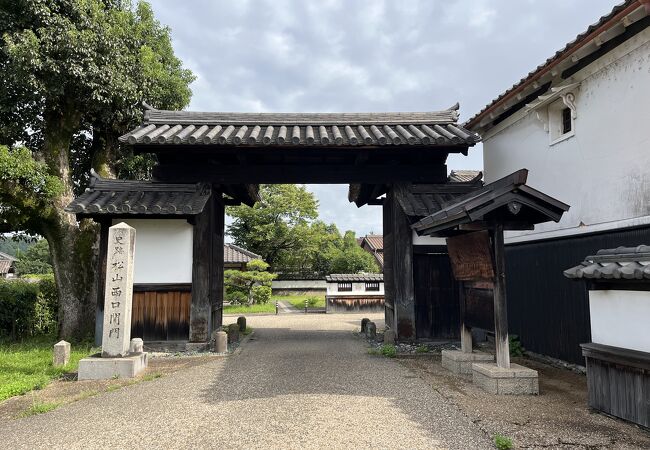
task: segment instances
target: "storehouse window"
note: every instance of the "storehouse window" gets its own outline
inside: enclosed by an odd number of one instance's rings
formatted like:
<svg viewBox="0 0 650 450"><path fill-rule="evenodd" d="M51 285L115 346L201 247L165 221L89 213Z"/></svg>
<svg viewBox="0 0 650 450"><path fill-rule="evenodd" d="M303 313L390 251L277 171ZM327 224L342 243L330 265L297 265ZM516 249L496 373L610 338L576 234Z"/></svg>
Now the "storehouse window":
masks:
<svg viewBox="0 0 650 450"><path fill-rule="evenodd" d="M339 292L351 292L352 290L352 283L350 282L338 282L337 287Z"/></svg>
<svg viewBox="0 0 650 450"><path fill-rule="evenodd" d="M574 111L575 105L574 101L575 97L570 93L561 98L556 100L548 106L548 128L550 136L550 145L552 145L574 136L575 132L575 127L574 120L576 116Z"/></svg>
<svg viewBox="0 0 650 450"><path fill-rule="evenodd" d="M570 108L567 107L562 110L562 134L564 134L569 133L572 129L572 123L571 112Z"/></svg>
<svg viewBox="0 0 650 450"><path fill-rule="evenodd" d="M379 291L379 282L366 282L365 285L365 290L368 291Z"/></svg>

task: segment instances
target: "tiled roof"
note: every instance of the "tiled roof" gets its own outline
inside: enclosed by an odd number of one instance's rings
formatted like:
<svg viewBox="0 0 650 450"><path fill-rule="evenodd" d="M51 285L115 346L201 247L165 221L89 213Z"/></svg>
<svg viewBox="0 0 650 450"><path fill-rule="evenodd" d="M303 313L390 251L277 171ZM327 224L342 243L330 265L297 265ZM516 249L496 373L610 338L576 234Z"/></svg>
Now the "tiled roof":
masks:
<svg viewBox="0 0 650 450"><path fill-rule="evenodd" d="M587 42L596 37L602 27L607 26L608 22L614 19L618 20L622 19L618 15L634 5L641 6L640 0L626 0L613 8L611 12L603 16L595 23L591 25L583 32L577 35L575 39L568 43L562 48L515 84L492 101L480 111L468 120L465 125L470 128L475 127L481 117L507 97L538 79L549 70L551 65L570 57L572 53Z"/></svg>
<svg viewBox="0 0 650 450"><path fill-rule="evenodd" d="M376 235L370 234L372 235L367 235L361 238L360 244L363 244L364 240L367 243L370 250L376 250L383 251L383 235Z"/></svg>
<svg viewBox="0 0 650 450"><path fill-rule="evenodd" d="M9 271L13 262L14 261L4 259L0 259L0 274L5 274L9 273Z"/></svg>
<svg viewBox="0 0 650 450"><path fill-rule="evenodd" d="M360 274L332 274L325 277L327 282L363 282L367 281L371 282L376 281L383 282L383 274L379 273L362 273Z"/></svg>
<svg viewBox="0 0 650 450"><path fill-rule="evenodd" d="M0 252L0 260L6 260L13 261L17 261L17 258L3 252Z"/></svg>
<svg viewBox="0 0 650 450"><path fill-rule="evenodd" d="M473 145L480 140L479 136L457 124L458 114L456 105L448 110L433 112L370 113L228 113L149 110L145 114L145 120L142 125L119 138L121 142L137 145L233 145L237 146L348 145L457 145L464 146Z"/></svg>
<svg viewBox="0 0 650 450"><path fill-rule="evenodd" d="M483 175L481 171L465 170L452 170L448 178L448 183L439 192L417 192L414 185L404 196L399 196L397 200L405 214L410 217L420 218L428 216L440 210L446 205L452 202L456 199L464 195L470 190L477 190L483 186L482 179Z"/></svg>
<svg viewBox="0 0 650 450"><path fill-rule="evenodd" d="M641 245L636 247L620 247L612 249L599 250L596 255L589 256L579 265L566 270L564 272L565 277L572 279L629 280L650 280L650 246L645 245Z"/></svg>
<svg viewBox="0 0 650 450"><path fill-rule="evenodd" d="M261 256L247 250L243 248L230 243L226 243L228 244L224 244L224 263L247 263L254 259L261 259Z"/></svg>
<svg viewBox="0 0 650 450"><path fill-rule="evenodd" d="M482 171L470 170L451 170L448 180L450 182L457 182L462 183L473 182L477 182L481 180L483 176Z"/></svg>
<svg viewBox="0 0 650 450"><path fill-rule="evenodd" d="M473 223L497 220L503 223L502 219L507 217L505 229L519 229L552 220L558 222L569 206L526 185L528 170L522 169L499 180L462 195L443 205L442 209L420 220L412 226L419 234L432 235L441 232L459 231L462 226Z"/></svg>
<svg viewBox="0 0 650 450"><path fill-rule="evenodd" d="M73 200L64 210L81 216L120 215L195 215L202 212L211 194L209 186L201 184L172 184L142 181L110 180L92 176L90 185L83 194Z"/></svg>

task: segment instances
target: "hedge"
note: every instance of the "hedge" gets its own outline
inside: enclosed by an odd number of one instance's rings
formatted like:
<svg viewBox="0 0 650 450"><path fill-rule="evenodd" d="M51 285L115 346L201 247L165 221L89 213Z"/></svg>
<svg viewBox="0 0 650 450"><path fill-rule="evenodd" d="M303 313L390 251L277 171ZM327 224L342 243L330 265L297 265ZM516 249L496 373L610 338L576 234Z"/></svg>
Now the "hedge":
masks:
<svg viewBox="0 0 650 450"><path fill-rule="evenodd" d="M58 295L55 283L52 275L43 275L38 277L15 279L0 279L0 335L9 337L13 340L23 337L56 332L58 309Z"/></svg>

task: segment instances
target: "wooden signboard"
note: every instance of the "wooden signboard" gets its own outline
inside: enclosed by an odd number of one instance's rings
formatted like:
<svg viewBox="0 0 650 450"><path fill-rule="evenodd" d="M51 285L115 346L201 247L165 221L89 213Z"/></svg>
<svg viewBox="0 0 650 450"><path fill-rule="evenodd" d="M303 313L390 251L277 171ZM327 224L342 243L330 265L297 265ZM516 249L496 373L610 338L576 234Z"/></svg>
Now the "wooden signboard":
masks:
<svg viewBox="0 0 650 450"><path fill-rule="evenodd" d="M487 231L480 231L447 238L447 246L454 276L457 280L464 281L494 280L494 275L493 263L491 255L489 236Z"/></svg>

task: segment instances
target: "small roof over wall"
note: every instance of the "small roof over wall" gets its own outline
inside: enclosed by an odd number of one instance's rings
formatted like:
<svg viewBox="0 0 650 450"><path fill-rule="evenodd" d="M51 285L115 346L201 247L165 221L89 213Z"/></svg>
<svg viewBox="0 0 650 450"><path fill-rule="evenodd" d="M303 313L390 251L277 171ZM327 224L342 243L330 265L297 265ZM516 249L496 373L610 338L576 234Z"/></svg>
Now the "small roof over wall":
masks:
<svg viewBox="0 0 650 450"><path fill-rule="evenodd" d="M234 244L230 243L226 243L224 246L224 263L229 264L238 264L247 263L255 259L262 259L260 255L256 254Z"/></svg>
<svg viewBox="0 0 650 450"><path fill-rule="evenodd" d="M0 274L5 274L9 273L13 263L17 261L17 258L14 257L3 252L0 252Z"/></svg>
<svg viewBox="0 0 650 450"><path fill-rule="evenodd" d="M203 210L212 193L209 185L199 183L191 184L179 184L159 183L148 181L134 181L106 179L93 175L89 186L84 193L77 197L64 209L68 212L74 213L80 217L94 217L124 215L129 216L184 216L200 214Z"/></svg>
<svg viewBox="0 0 650 450"><path fill-rule="evenodd" d="M458 197L443 205L442 209L418 221L412 227L419 235L449 235L486 229L497 223L501 224L505 230L530 229L536 224L551 221L558 222L569 206L526 185L528 170L522 169L508 176Z"/></svg>
<svg viewBox="0 0 650 450"><path fill-rule="evenodd" d="M383 282L383 274L379 273L362 273L360 274L331 274L325 277L327 282Z"/></svg>
<svg viewBox="0 0 650 450"><path fill-rule="evenodd" d="M607 249L599 250L596 255L588 256L581 264L564 271L564 276L571 279L602 280L650 280L650 246L645 245L641 245L636 247L620 247L613 249Z"/></svg>

